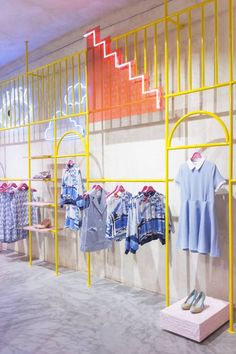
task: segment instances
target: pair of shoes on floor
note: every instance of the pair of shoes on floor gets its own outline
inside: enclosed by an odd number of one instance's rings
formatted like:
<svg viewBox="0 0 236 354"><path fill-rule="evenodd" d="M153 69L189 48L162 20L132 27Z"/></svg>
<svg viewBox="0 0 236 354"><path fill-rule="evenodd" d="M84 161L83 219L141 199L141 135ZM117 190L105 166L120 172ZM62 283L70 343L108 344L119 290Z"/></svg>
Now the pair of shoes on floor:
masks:
<svg viewBox="0 0 236 354"><path fill-rule="evenodd" d="M188 296L185 301L181 306L183 310L190 310L191 313L196 314L202 312L204 309L204 304L205 298L206 296L204 292L196 292L198 291L194 289Z"/></svg>
<svg viewBox="0 0 236 354"><path fill-rule="evenodd" d="M41 180L45 179L49 179L51 178L51 174L50 171L43 171L41 172L37 175L34 176L33 179L43 179Z"/></svg>
<svg viewBox="0 0 236 354"><path fill-rule="evenodd" d="M51 228L51 223L50 219L45 219L39 224L34 225L35 228L40 229L44 229Z"/></svg>

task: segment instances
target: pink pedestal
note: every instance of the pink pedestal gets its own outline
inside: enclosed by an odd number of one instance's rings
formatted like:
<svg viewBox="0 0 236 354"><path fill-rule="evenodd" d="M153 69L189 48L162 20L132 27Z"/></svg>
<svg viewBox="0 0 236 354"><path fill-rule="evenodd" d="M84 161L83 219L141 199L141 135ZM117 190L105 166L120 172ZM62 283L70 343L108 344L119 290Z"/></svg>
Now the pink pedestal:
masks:
<svg viewBox="0 0 236 354"><path fill-rule="evenodd" d="M201 313L197 314L193 314L189 311L185 311L181 309L181 304L186 300L183 299L166 308L161 311L160 318L160 326L161 328L188 338L198 342L202 341L212 333L224 324L229 320L229 303L224 301L209 297L206 297L205 304L205 309Z"/></svg>

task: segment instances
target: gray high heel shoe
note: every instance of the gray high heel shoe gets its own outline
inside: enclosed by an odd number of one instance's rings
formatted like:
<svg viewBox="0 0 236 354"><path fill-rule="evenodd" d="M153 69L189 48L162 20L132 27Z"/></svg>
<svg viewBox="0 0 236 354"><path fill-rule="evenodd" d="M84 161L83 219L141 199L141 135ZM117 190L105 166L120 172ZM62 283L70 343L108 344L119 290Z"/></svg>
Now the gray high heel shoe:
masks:
<svg viewBox="0 0 236 354"><path fill-rule="evenodd" d="M185 301L181 306L182 309L185 310L190 310L191 307L198 294L198 292L194 289L188 296Z"/></svg>
<svg viewBox="0 0 236 354"><path fill-rule="evenodd" d="M190 307L190 312L194 314L202 312L204 309L204 303L206 296L204 293L204 292L201 291L197 296L192 304L191 309Z"/></svg>

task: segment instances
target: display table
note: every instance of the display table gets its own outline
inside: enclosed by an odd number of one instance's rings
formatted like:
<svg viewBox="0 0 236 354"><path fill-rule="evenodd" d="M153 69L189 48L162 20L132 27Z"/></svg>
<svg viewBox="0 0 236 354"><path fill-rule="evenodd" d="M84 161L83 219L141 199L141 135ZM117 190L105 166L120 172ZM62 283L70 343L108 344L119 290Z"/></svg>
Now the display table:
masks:
<svg viewBox="0 0 236 354"><path fill-rule="evenodd" d="M188 338L198 342L202 341L212 333L215 331L229 320L229 303L222 300L217 299L209 297L206 297L205 302L205 309L201 313L197 314L193 314L189 311L182 310L181 305L186 299L183 299L162 310L160 316L160 327L165 330L169 331Z"/></svg>

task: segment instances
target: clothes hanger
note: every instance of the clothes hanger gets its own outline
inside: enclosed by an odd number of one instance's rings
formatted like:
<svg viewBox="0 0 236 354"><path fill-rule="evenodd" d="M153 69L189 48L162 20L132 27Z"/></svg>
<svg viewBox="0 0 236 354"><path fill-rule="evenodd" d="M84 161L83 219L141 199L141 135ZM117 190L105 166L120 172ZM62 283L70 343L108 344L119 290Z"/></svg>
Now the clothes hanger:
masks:
<svg viewBox="0 0 236 354"><path fill-rule="evenodd" d="M148 187L149 186L144 186L142 190L141 189L141 193L144 193L145 191Z"/></svg>
<svg viewBox="0 0 236 354"><path fill-rule="evenodd" d="M113 191L109 193L106 197L107 198L116 192L119 186L117 185Z"/></svg>
<svg viewBox="0 0 236 354"><path fill-rule="evenodd" d="M8 185L7 186L5 189L5 190L9 190L11 188L17 188L17 187L16 183L12 182L14 183L11 183Z"/></svg>
<svg viewBox="0 0 236 354"><path fill-rule="evenodd" d="M28 190L29 188L27 184L25 183L21 183L18 187L17 189L20 190Z"/></svg>
<svg viewBox="0 0 236 354"><path fill-rule="evenodd" d="M69 168L73 166L75 163L74 161L70 159L70 160L67 161L67 167L69 167Z"/></svg>
<svg viewBox="0 0 236 354"><path fill-rule="evenodd" d="M29 190L29 186L25 183L21 183L17 188L17 189L22 191L27 190ZM33 188L31 188L32 193L33 192L37 192L37 190Z"/></svg>
<svg viewBox="0 0 236 354"><path fill-rule="evenodd" d="M118 198L118 193L121 192L121 193L125 192L125 190L123 186L122 185L118 185L120 186L116 186L118 187L114 194L116 198L117 196Z"/></svg>
<svg viewBox="0 0 236 354"><path fill-rule="evenodd" d="M2 183L0 187L0 192L4 192L6 189L8 185L7 183Z"/></svg>
<svg viewBox="0 0 236 354"><path fill-rule="evenodd" d="M156 191L152 186L148 186L146 190L145 189L145 193L152 192L156 192Z"/></svg>
<svg viewBox="0 0 236 354"><path fill-rule="evenodd" d="M103 189L100 185L96 185L95 190L97 191L101 191Z"/></svg>
<svg viewBox="0 0 236 354"><path fill-rule="evenodd" d="M191 158L191 161L195 161L195 160L203 158L202 157L202 156L200 152L194 152Z"/></svg>

